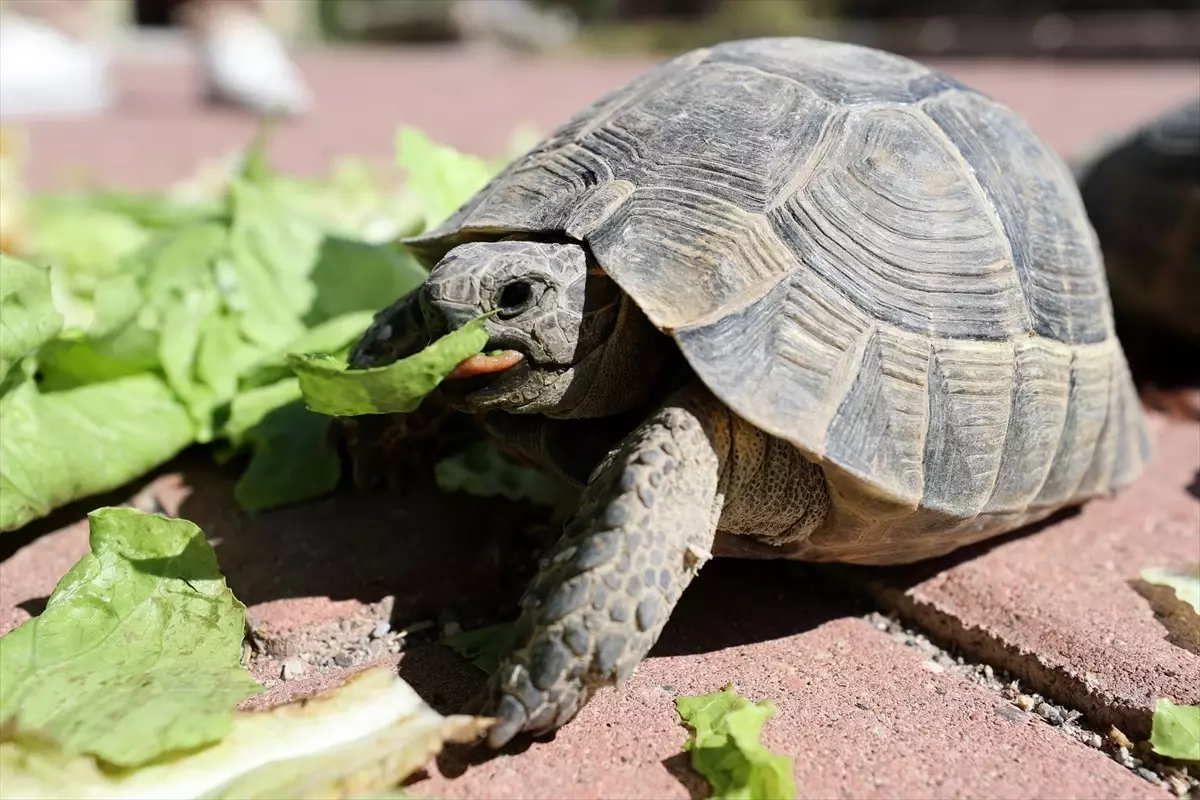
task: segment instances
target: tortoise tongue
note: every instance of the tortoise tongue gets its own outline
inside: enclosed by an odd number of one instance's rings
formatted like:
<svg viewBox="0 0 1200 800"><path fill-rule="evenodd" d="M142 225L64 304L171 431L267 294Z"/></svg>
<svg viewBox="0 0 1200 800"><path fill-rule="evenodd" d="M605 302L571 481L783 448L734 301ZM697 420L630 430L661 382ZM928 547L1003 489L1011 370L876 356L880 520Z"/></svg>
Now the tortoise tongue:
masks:
<svg viewBox="0 0 1200 800"><path fill-rule="evenodd" d="M464 379L501 372L514 366L522 360L523 356L518 350L503 350L493 354L477 354L469 357L457 365L447 377L447 380Z"/></svg>

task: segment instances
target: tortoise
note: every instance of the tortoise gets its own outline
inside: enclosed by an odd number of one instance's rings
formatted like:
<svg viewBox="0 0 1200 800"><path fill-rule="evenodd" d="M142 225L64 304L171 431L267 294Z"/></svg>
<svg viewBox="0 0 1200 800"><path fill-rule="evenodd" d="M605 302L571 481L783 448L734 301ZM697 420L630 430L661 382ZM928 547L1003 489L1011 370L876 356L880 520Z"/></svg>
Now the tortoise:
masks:
<svg viewBox="0 0 1200 800"><path fill-rule="evenodd" d="M1099 238L1116 311L1133 317L1150 318L1172 329L1180 336L1200 343L1200 98L1170 107L1103 148L1097 156L1086 160L1079 168L1080 191L1088 216Z"/></svg>
<svg viewBox="0 0 1200 800"><path fill-rule="evenodd" d="M1081 158L1077 169L1080 192L1103 253L1119 333L1136 377L1162 384L1198 384L1200 356L1200 98L1170 106L1114 140L1103 143L1094 154ZM1200 418L1200 404L1189 412Z"/></svg>
<svg viewBox="0 0 1200 800"><path fill-rule="evenodd" d="M477 708L497 719L486 741L499 748L520 733L547 733L570 721L599 687L622 684L651 649L685 589L713 555L883 565L930 559L1129 485L1151 453L1145 422L1117 336L1101 256L1069 169L1015 112L939 72L874 48L802 38L763 38L728 42L669 59L587 107L510 165L443 223L404 242L431 271L423 286L381 311L350 353L353 368L385 364L486 313L489 347L519 352L516 366L441 384L446 404L476 416L507 452L584 486L579 506L523 596L515 646L488 683Z"/></svg>

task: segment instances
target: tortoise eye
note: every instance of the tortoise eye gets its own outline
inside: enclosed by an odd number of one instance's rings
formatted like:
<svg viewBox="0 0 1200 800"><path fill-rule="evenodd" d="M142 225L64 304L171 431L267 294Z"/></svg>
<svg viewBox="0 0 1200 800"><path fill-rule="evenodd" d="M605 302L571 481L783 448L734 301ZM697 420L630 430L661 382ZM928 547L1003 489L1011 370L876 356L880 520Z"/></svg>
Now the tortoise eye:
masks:
<svg viewBox="0 0 1200 800"><path fill-rule="evenodd" d="M529 283L523 280L517 280L506 285L502 290L499 297L499 306L502 311L511 312L522 310L532 297L532 289Z"/></svg>

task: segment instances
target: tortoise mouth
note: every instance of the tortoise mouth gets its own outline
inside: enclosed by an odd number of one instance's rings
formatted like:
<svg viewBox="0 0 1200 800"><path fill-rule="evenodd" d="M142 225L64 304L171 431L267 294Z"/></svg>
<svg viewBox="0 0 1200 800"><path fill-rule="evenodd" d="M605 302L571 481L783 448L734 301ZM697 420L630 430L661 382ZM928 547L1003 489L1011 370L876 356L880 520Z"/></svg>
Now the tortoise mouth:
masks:
<svg viewBox="0 0 1200 800"><path fill-rule="evenodd" d="M481 353L471 356L458 364L447 377L447 380L462 380L485 375L493 375L513 367L525 357L520 351L510 349L485 353Z"/></svg>
<svg viewBox="0 0 1200 800"><path fill-rule="evenodd" d="M453 409L466 413L479 413L496 410L515 411L535 403L541 398L544 392L574 370L575 365L541 365L527 355L512 349L505 349L473 364L460 364L455 371L461 370L454 379L448 379L441 384L446 400Z"/></svg>
<svg viewBox="0 0 1200 800"><path fill-rule="evenodd" d="M527 359L522 359L514 365L499 372L476 375L446 382L447 398L452 408L466 413L477 413L491 410L514 409L536 401L544 387L553 380L553 375L547 373L558 372L532 366Z"/></svg>

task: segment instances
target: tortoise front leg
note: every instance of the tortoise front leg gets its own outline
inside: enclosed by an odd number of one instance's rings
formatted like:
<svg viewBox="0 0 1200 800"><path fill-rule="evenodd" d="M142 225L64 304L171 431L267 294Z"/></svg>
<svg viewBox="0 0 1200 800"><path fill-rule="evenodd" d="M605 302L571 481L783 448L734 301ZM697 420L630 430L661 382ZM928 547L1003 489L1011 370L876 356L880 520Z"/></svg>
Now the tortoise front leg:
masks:
<svg viewBox="0 0 1200 800"><path fill-rule="evenodd" d="M623 684L654 644L683 592L710 555L722 503L718 482L729 443L729 415L700 389L684 389L634 430L597 466L582 496L581 506L524 595L515 648L490 681L483 699L484 712L500 719L487 738L491 747L501 747L521 731L537 733L556 729L574 716L598 687Z"/></svg>

